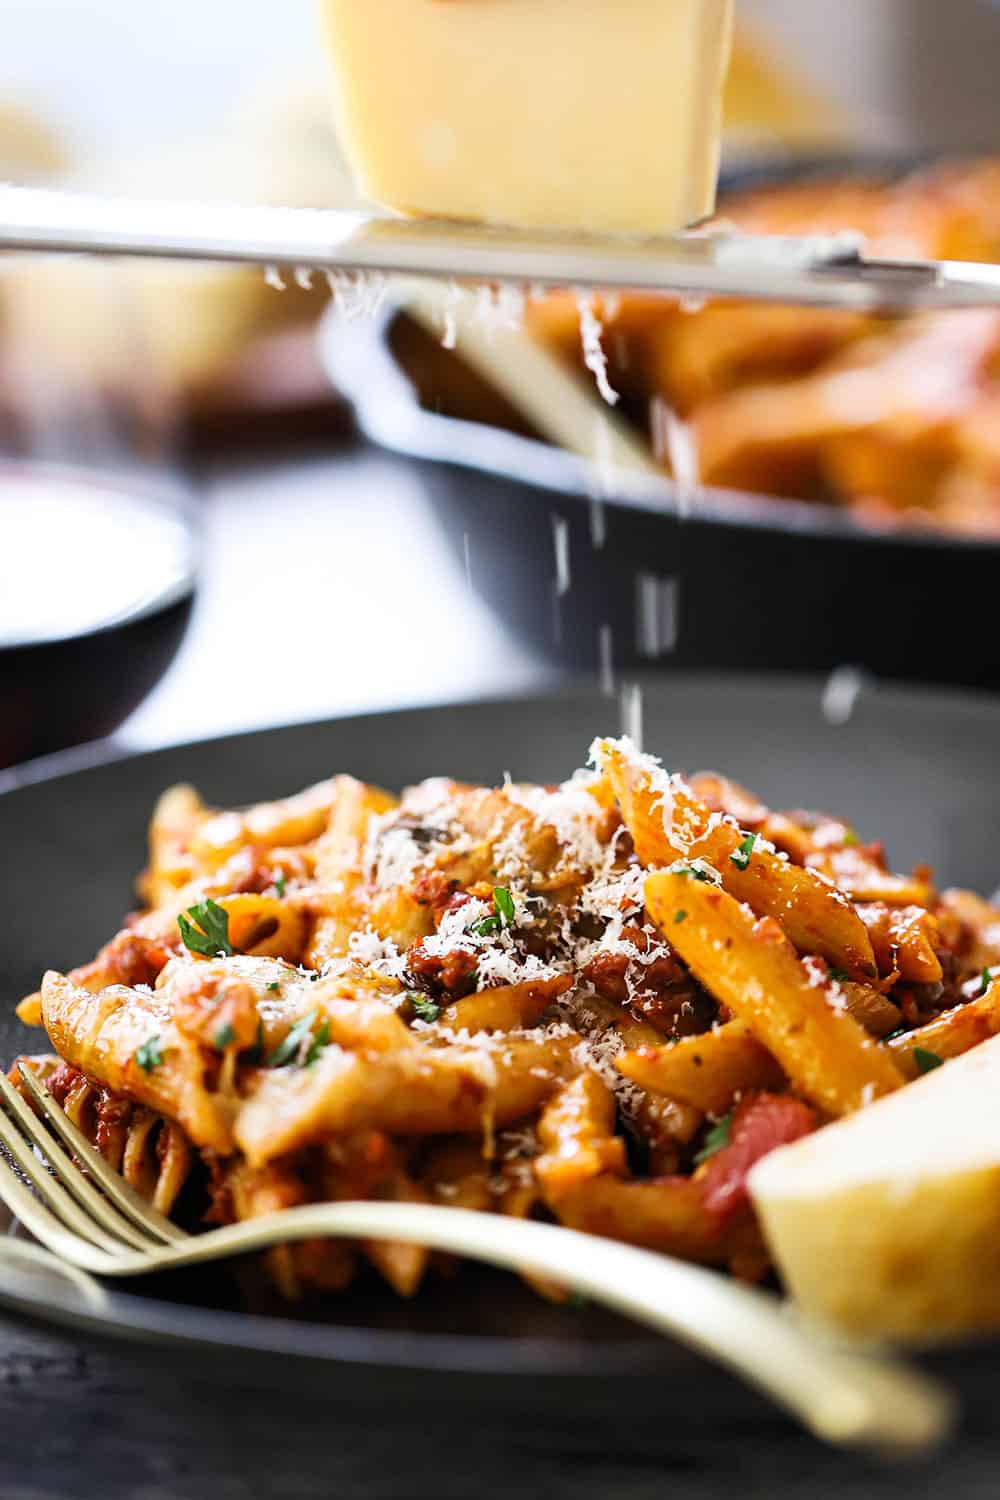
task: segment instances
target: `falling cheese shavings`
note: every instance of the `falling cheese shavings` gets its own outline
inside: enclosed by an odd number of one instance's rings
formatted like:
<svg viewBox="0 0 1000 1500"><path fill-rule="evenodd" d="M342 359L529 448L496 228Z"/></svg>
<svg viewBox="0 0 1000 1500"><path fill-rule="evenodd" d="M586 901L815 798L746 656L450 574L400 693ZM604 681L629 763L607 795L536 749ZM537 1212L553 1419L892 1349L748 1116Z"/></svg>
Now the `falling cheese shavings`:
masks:
<svg viewBox="0 0 1000 1500"><path fill-rule="evenodd" d="M594 376L600 395L611 406L617 405L619 396L610 383L608 372L608 363L602 344L603 326L596 313L596 300L593 294L578 288L575 292L580 322L581 341L584 363Z"/></svg>
<svg viewBox="0 0 1000 1500"><path fill-rule="evenodd" d="M622 732L641 752L644 739L644 705L643 690L641 684L634 682L627 682L622 685L620 697Z"/></svg>
<svg viewBox="0 0 1000 1500"><path fill-rule="evenodd" d="M655 396L650 403L650 426L653 451L658 463L669 468L674 481L677 515L683 519L689 516L699 491L701 480L701 466L695 433L690 424L684 422L673 408L659 396Z"/></svg>
<svg viewBox="0 0 1000 1500"><path fill-rule="evenodd" d="M823 690L822 711L827 722L838 727L846 725L852 717L858 700L865 686L865 676L859 668L852 666L842 666L832 672Z"/></svg>
<svg viewBox="0 0 1000 1500"><path fill-rule="evenodd" d="M613 697L616 689L616 682L614 666L614 645L613 630L610 624L606 623L600 626L598 636L599 658L599 679L601 692L608 697Z"/></svg>
<svg viewBox="0 0 1000 1500"><path fill-rule="evenodd" d="M599 496L595 495L590 498L589 518L591 542L596 551L604 548L607 538L607 518L604 500Z"/></svg>
<svg viewBox="0 0 1000 1500"><path fill-rule="evenodd" d="M450 351L456 349L458 338L458 312L461 300L461 287L452 279L449 283L445 301L442 311L443 327L441 343L443 348Z"/></svg>
<svg viewBox="0 0 1000 1500"><path fill-rule="evenodd" d="M674 577L665 577L648 572L639 572L636 576L636 604L637 650L642 657L653 660L668 654L676 648L678 637L678 580Z"/></svg>
<svg viewBox="0 0 1000 1500"><path fill-rule="evenodd" d="M555 557L555 586L557 597L561 599L569 593L572 586L569 522L564 518L553 511L551 519Z"/></svg>
<svg viewBox="0 0 1000 1500"><path fill-rule="evenodd" d="M389 291L389 279L381 273L369 272L350 273L342 271L327 271L325 275L332 295L333 307L336 315L349 322L375 319Z"/></svg>

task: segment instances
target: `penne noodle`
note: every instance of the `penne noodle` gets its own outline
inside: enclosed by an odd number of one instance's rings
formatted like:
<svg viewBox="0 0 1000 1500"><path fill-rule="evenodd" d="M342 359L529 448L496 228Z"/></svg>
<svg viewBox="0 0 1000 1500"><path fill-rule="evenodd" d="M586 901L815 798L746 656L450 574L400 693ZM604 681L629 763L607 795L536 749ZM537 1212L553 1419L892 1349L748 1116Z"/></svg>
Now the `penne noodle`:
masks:
<svg viewBox="0 0 1000 1500"><path fill-rule="evenodd" d="M1000 979L994 979L982 996L945 1012L926 1024L890 1040L884 1045L905 1079L914 1079L941 1061L961 1055L1000 1032Z"/></svg>
<svg viewBox="0 0 1000 1500"><path fill-rule="evenodd" d="M680 875L663 872L648 876L645 887L647 908L703 984L745 1024L773 1056L802 1095L830 1115L846 1114L899 1086L902 1078L889 1058L850 1016L831 1007L822 988L813 983L777 924L770 918L756 923L753 914L723 890ZM689 912L686 921L677 925L674 914L683 907Z"/></svg>
<svg viewBox="0 0 1000 1500"><path fill-rule="evenodd" d="M541 1113L537 1133L544 1152L535 1160L535 1172L550 1206L557 1212L559 1199L564 1192L606 1172L621 1176L626 1170L624 1140L615 1134L616 1114L614 1093L594 1073L584 1072L560 1088Z"/></svg>
<svg viewBox="0 0 1000 1500"><path fill-rule="evenodd" d="M572 978L568 975L558 975L552 978L483 990L447 1006L442 1012L438 1024L443 1029L474 1034L481 1031L508 1031L536 1026L554 1001L572 987Z"/></svg>
<svg viewBox="0 0 1000 1500"><path fill-rule="evenodd" d="M730 1109L735 1099L748 1090L778 1088L783 1080L782 1071L771 1054L755 1037L746 1022L733 1020L702 1035L677 1040L673 1045L641 1048L621 1055L615 1063L622 1074L645 1089L682 1101L706 1114L722 1116Z"/></svg>
<svg viewBox="0 0 1000 1500"><path fill-rule="evenodd" d="M874 978L877 972L871 943L863 923L844 896L815 872L782 859L772 850L747 843L747 834L734 824L718 822L679 777L669 778L638 760L632 762L620 748L605 741L600 757L615 792L641 862L650 869L686 860L703 860L717 871L723 887L760 916L771 916L780 921L798 951L819 954L855 979Z"/></svg>

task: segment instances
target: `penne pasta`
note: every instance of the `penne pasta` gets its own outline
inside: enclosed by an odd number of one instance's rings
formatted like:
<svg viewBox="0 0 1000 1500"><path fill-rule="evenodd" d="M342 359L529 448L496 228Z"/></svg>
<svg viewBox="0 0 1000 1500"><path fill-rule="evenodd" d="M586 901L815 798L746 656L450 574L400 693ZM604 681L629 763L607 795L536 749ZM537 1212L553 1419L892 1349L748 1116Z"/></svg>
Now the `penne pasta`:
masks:
<svg viewBox="0 0 1000 1500"><path fill-rule="evenodd" d="M646 878L646 902L654 919L664 928L672 927L672 941L701 980L770 1052L802 1095L832 1116L848 1113L899 1086L901 1078L894 1065L846 1012L835 1009L801 964L790 943L772 918L755 921L753 913L724 891L677 874L661 872ZM682 907L688 908L688 919L677 925L675 915Z"/></svg>
<svg viewBox="0 0 1000 1500"><path fill-rule="evenodd" d="M143 910L69 975L49 971L18 1014L45 1029L55 1054L33 1059L71 1119L136 1190L166 1213L185 1215L207 1202L209 1223L231 1223L301 1204L374 1198L542 1218L758 1278L770 1264L746 1188L760 1157L856 1110L1000 1032L1000 911L965 892L936 893L929 871L893 877L878 845L862 845L846 821L798 810L775 814L736 782L705 772L689 784L622 740L596 743L597 769L553 787L508 782L492 789L436 778L395 796L346 775L250 811L209 809L191 787L167 792L154 813ZM264 1267L283 1297L344 1291L367 1263L404 1299L455 1262L391 1240L352 1245L317 1241L270 1251ZM541 1294L565 1301L566 1289L542 1282Z"/></svg>
<svg viewBox="0 0 1000 1500"><path fill-rule="evenodd" d="M622 1054L615 1063L622 1074L645 1089L682 1101L704 1113L716 1116L724 1115L740 1095L749 1090L779 1088L783 1079L781 1068L744 1021L733 1020L702 1035L681 1039L672 1045L642 1048Z"/></svg>

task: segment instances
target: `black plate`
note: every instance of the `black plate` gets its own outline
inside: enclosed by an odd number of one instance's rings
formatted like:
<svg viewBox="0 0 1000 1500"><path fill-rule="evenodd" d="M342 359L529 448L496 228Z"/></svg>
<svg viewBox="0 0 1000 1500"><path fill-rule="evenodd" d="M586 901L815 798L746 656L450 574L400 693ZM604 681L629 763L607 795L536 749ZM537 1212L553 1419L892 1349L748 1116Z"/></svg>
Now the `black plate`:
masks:
<svg viewBox="0 0 1000 1500"><path fill-rule="evenodd" d="M341 768L393 787L443 770L474 781L493 781L503 772L540 781L559 780L584 761L593 735L618 728L613 703L591 691L569 691L538 700L497 702L375 715L241 735L93 766L79 751L30 773L41 778L0 795L0 847L4 852L3 926L0 947L0 1057L40 1045L11 1015L16 998L35 986L44 967L68 967L90 956L132 902L131 879L142 860L146 819L159 790L177 780L191 780L214 802L237 804L290 791ZM716 677L650 682L645 691L647 742L674 767L727 769L777 805L821 805L843 814L868 833L882 835L899 866L930 859L943 882L963 882L988 893L1000 878L1000 811L992 792L1000 748L1000 704L964 696L866 688L848 724L834 728L823 718L819 685ZM155 1343L197 1344L203 1352L256 1351L287 1356L289 1371L302 1360L373 1374L396 1368L565 1377L602 1381L656 1370L676 1377L695 1357L598 1311L570 1312L541 1302L512 1278L468 1270L455 1283L438 1283L412 1303L402 1303L372 1282L321 1309L268 1307L265 1314L242 1311L245 1285L222 1270L107 1288L99 1306L88 1306L69 1284L13 1279L0 1286L0 1298L30 1314Z"/></svg>
<svg viewBox="0 0 1000 1500"><path fill-rule="evenodd" d="M1000 686L1000 658L993 617L991 581L1000 566L1000 541L865 527L834 506L719 491L702 491L685 519L678 517L676 492L668 480L616 476L608 487L585 462L539 439L519 414L464 363L459 350L450 354L396 309L376 322L349 327L330 321L322 341L331 378L354 400L359 427L371 441L420 462L423 480L457 557L471 556L473 584L512 631L563 668L591 671L601 664L601 626L610 626L617 667L817 672L851 662L892 680L995 688ZM915 169L914 158L791 160L729 175L727 191L854 173L887 178ZM675 590L676 641L652 662L637 628L640 591L654 577ZM558 603L555 626L553 516L568 526L573 588ZM605 544L595 548L592 537L594 485L602 497Z"/></svg>

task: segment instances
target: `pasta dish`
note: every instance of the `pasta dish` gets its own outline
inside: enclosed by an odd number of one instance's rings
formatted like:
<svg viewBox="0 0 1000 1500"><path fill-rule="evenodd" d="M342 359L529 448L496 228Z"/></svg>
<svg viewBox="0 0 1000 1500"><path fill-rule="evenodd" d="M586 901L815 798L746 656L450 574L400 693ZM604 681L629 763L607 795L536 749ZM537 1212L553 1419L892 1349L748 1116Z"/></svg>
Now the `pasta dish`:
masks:
<svg viewBox="0 0 1000 1500"><path fill-rule="evenodd" d="M52 1051L30 1059L73 1121L136 1189L187 1224L237 1222L301 1203L355 1199L421 1201L548 1220L762 1279L771 1262L747 1189L748 1172L769 1152L857 1111L1000 1032L1000 911L965 891L936 892L929 868L892 874L881 845L832 815L772 811L722 775L672 775L625 739L596 741L589 768L557 787L512 783L487 788L434 778L395 796L342 774L285 800L236 811L213 810L185 785L164 794L151 821L149 866L139 881L143 906L89 963L67 975L50 971L18 1010L25 1023L44 1026ZM268 1252L268 1270L285 1297L345 1289L367 1261L404 1297L450 1266L419 1246L312 1241Z"/></svg>
<svg viewBox="0 0 1000 1500"><path fill-rule="evenodd" d="M1000 314L987 309L890 317L828 309L714 301L699 307L651 296L627 295L599 304L610 383L657 448L652 402L661 401L689 422L705 485L841 506L861 521L879 527L931 527L976 536L1000 536L1000 459L996 415L1000 401ZM808 234L855 230L864 235L869 252L886 258L1000 261L1000 162L948 165L894 181L875 177L821 178L733 194L723 204L723 222L753 233ZM582 365L578 299L567 291L528 304L527 328L570 361Z"/></svg>

